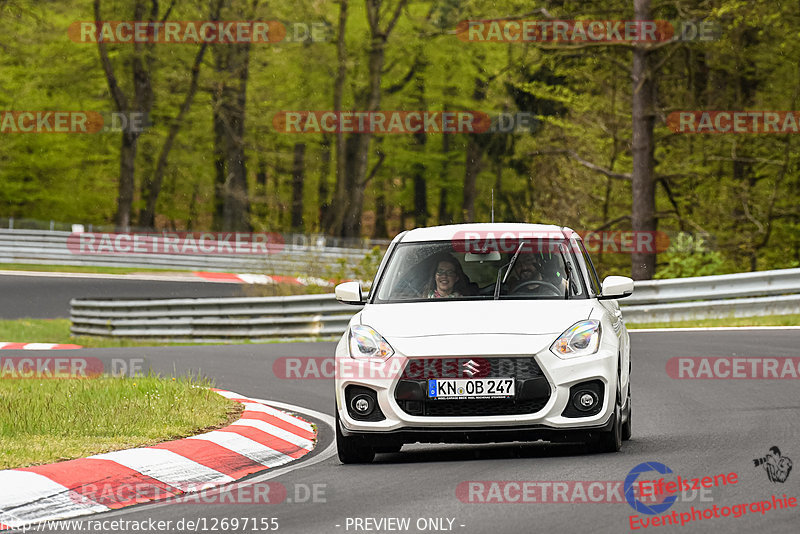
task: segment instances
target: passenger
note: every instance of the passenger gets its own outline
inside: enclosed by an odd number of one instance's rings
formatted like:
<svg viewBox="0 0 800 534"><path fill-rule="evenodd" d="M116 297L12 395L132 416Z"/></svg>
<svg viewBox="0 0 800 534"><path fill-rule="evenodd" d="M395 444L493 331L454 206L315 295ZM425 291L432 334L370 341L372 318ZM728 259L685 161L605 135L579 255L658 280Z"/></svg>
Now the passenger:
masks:
<svg viewBox="0 0 800 534"><path fill-rule="evenodd" d="M458 261L448 255L438 260L426 293L426 298L449 298L460 297L465 294L466 282L465 277Z"/></svg>

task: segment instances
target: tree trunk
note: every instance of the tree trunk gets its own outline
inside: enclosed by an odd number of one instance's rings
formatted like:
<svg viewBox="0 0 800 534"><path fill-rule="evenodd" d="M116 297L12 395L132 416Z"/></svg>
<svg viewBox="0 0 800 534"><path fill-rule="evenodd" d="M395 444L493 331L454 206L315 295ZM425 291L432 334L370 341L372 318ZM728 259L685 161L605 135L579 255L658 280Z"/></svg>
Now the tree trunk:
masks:
<svg viewBox="0 0 800 534"><path fill-rule="evenodd" d="M482 159L484 148L481 143L480 134L468 134L467 140L464 182L463 188L462 217L463 222L475 222L475 201L477 193L476 188L477 177L482 168ZM485 101L489 82L480 78L476 78L473 93L473 99L477 102Z"/></svg>
<svg viewBox="0 0 800 534"><path fill-rule="evenodd" d="M331 162L331 142L329 135L323 135L321 159L321 167L318 185L318 204L319 208L318 217L318 227L320 231L325 231L326 227L326 223L330 209L330 201L328 197L329 193L329 181Z"/></svg>
<svg viewBox="0 0 800 534"><path fill-rule="evenodd" d="M447 188L443 186L440 190L439 204L438 215L438 225L452 224L453 220L452 216L449 212L447 204Z"/></svg>
<svg viewBox="0 0 800 534"><path fill-rule="evenodd" d="M646 45L633 43L633 53L632 140L633 171L632 176L632 231L637 232L655 232L656 228L655 207L654 148L653 130L655 115L656 89L649 63L650 54ZM632 252L632 277L636 280L645 280L652 279L655 273L656 259L656 252L640 251ZM650 0L634 0L634 15L636 20L650 20Z"/></svg>
<svg viewBox="0 0 800 534"><path fill-rule="evenodd" d="M116 110L130 120L133 112L141 113L143 117L149 117L154 99L151 82L153 66L153 43L134 42L133 54L130 60L133 90L132 103L122 90L114 72L105 42L98 38L98 50L102 66L113 102ZM121 134L120 161L120 172L118 188L117 211L115 217L115 224L118 231L128 231L130 227L135 187L135 166L139 132L127 126ZM133 20L154 20L158 18L158 2L151 4L151 11L147 14L144 0L135 0L133 7ZM104 20L101 14L101 0L93 0L93 11L96 22Z"/></svg>
<svg viewBox="0 0 800 534"><path fill-rule="evenodd" d="M227 231L250 231L250 208L244 145L246 106L246 89L248 80L249 42L239 44L216 44L213 49L216 57L216 67L219 83L213 95L215 146L215 193L222 197L216 196L215 203L216 220L220 230Z"/></svg>
<svg viewBox="0 0 800 534"><path fill-rule="evenodd" d="M330 235L340 235L343 227L345 215L348 209L349 201L347 193L348 189L347 164L347 142L343 132L339 128L336 133L335 145L336 149L336 183L333 200L329 211L325 214L324 227ZM345 35L347 18L348 0L339 0L339 13L337 47L337 74L334 82L333 101L334 111L338 112L342 110L343 95L347 69L347 56Z"/></svg>
<svg viewBox="0 0 800 534"><path fill-rule="evenodd" d="M386 201L386 183L380 185L376 198L375 219L375 223L372 236L374 240L388 237L387 221L388 217L388 209Z"/></svg>
<svg viewBox="0 0 800 534"><path fill-rule="evenodd" d="M367 65L368 77L368 86L364 95L356 100L362 111L374 112L379 109L382 91L381 84L385 58L385 48L389 37L402 11L408 0L398 0L392 13L388 7L382 8L382 0L366 0L366 10L371 42L369 49ZM352 172L346 179L353 186L349 188L349 203L344 219L341 235L345 237L359 237L361 232L361 222L366 185L368 181L367 172L369 149L372 136L371 132L350 135L347 140L348 166ZM385 27L381 27L381 13L387 14L389 19Z"/></svg>
<svg viewBox="0 0 800 534"><path fill-rule="evenodd" d="M117 231L126 232L130 230L131 222L131 215L135 185L135 163L138 140L138 134L128 131L124 131L121 136L120 159L120 174L118 188L117 211L115 219L115 224Z"/></svg>
<svg viewBox="0 0 800 534"><path fill-rule="evenodd" d="M438 210L437 221L439 225L450 224L453 222L453 218L449 211L447 202L448 190L448 181L450 142L451 137L448 135L444 135L442 141L442 147L443 163L439 181L440 187L439 203ZM447 105L445 105L445 111L448 110Z"/></svg>
<svg viewBox="0 0 800 534"><path fill-rule="evenodd" d="M350 185L349 192L349 205L345 215L342 233L342 237L359 237L361 230L361 220L363 209L364 190L366 185L367 168L370 142L372 137L371 132L353 134L347 138L348 148L352 147L352 160L348 161L351 171L349 178ZM380 104L382 71L384 62L385 38L373 36L373 42L370 48L368 66L369 85L368 94L364 110L368 112L374 112L378 110Z"/></svg>
<svg viewBox="0 0 800 534"><path fill-rule="evenodd" d="M292 230L296 232L303 232L304 228L303 223L304 206L303 205L303 195L305 172L305 153L306 147L305 143L296 143L294 146L294 153L292 179L292 193L291 224Z"/></svg>
<svg viewBox="0 0 800 534"><path fill-rule="evenodd" d="M462 217L464 222L475 222L475 200L477 195L476 186L477 176L481 170L482 166L482 155L483 151L482 147L475 138L476 134L470 134L467 141L466 154L464 184L463 188Z"/></svg>
<svg viewBox="0 0 800 534"><path fill-rule="evenodd" d="M414 162L414 180L413 184L414 190L414 208L415 226L422 227L426 226L429 215L427 201L427 184L426 175L427 171L423 162ZM421 158L424 154L425 146L427 142L427 136L425 132L414 134L415 147L419 152Z"/></svg>
<svg viewBox="0 0 800 534"><path fill-rule="evenodd" d="M217 108L216 103L219 99L215 95L212 99L215 103L213 109L214 149L213 148L214 178L213 219L212 226L215 231L221 231L223 227L226 170L225 157L227 140L221 110Z"/></svg>
<svg viewBox="0 0 800 534"><path fill-rule="evenodd" d="M173 120L166 139L161 149L153 178L147 181L143 196L146 195L146 205L139 213L139 226L146 228L154 228L156 207L167 165L168 158L184 118L191 106L197 90L200 68L209 43L204 42L196 54L192 70L190 84L179 111Z"/></svg>

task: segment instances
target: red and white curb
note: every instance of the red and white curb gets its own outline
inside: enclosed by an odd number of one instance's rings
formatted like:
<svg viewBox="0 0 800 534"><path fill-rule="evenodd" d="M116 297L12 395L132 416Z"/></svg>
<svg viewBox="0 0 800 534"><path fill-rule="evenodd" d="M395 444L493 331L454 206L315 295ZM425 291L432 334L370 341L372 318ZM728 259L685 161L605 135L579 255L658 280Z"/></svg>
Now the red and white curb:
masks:
<svg viewBox="0 0 800 534"><path fill-rule="evenodd" d="M79 345L71 344L37 343L22 343L6 342L0 341L0 350L58 350L79 349L84 347Z"/></svg>
<svg viewBox="0 0 800 534"><path fill-rule="evenodd" d="M332 281L315 277L297 277L273 275L238 273L206 272L192 272L193 275L208 281L247 284L275 284L280 283L294 285L314 285L328 287L335 285Z"/></svg>
<svg viewBox="0 0 800 534"><path fill-rule="evenodd" d="M255 473L286 464L304 456L314 449L317 434L311 424L300 418L257 401L232 392L214 389L220 395L246 405L241 418L227 427L202 434L145 448L123 450L52 464L0 471L0 529L17 528L43 521L69 518L117 509L144 502L191 493L226 484Z"/></svg>

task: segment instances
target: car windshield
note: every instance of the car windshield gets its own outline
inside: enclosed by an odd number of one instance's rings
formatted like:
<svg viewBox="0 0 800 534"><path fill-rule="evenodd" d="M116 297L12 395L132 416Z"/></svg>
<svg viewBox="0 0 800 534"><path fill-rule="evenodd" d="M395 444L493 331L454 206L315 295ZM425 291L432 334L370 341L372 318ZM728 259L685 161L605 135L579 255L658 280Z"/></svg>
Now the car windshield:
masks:
<svg viewBox="0 0 800 534"><path fill-rule="evenodd" d="M576 264L564 240L539 240L508 241L478 250L468 241L442 241L401 243L395 248L375 290L375 303L448 300L535 299L558 300L584 296L583 284L578 280Z"/></svg>

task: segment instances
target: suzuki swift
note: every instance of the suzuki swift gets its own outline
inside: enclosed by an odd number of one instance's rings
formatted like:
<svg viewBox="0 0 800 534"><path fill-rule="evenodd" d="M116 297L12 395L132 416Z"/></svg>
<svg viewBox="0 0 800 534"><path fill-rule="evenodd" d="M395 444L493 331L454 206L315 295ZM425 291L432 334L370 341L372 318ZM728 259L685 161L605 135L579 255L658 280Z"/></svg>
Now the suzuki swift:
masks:
<svg viewBox="0 0 800 534"><path fill-rule="evenodd" d="M339 459L344 463L371 462L376 453L397 452L406 443L477 443L523 441L581 442L598 452L616 452L631 435L630 356L629 338L617 300L633 293L632 279L613 275L600 282L580 236L568 228L548 225L489 223L420 228L401 233L391 243L381 263L368 297L363 296L359 282L346 282L335 287L338 301L364 306L350 322L335 351L336 438Z"/></svg>

